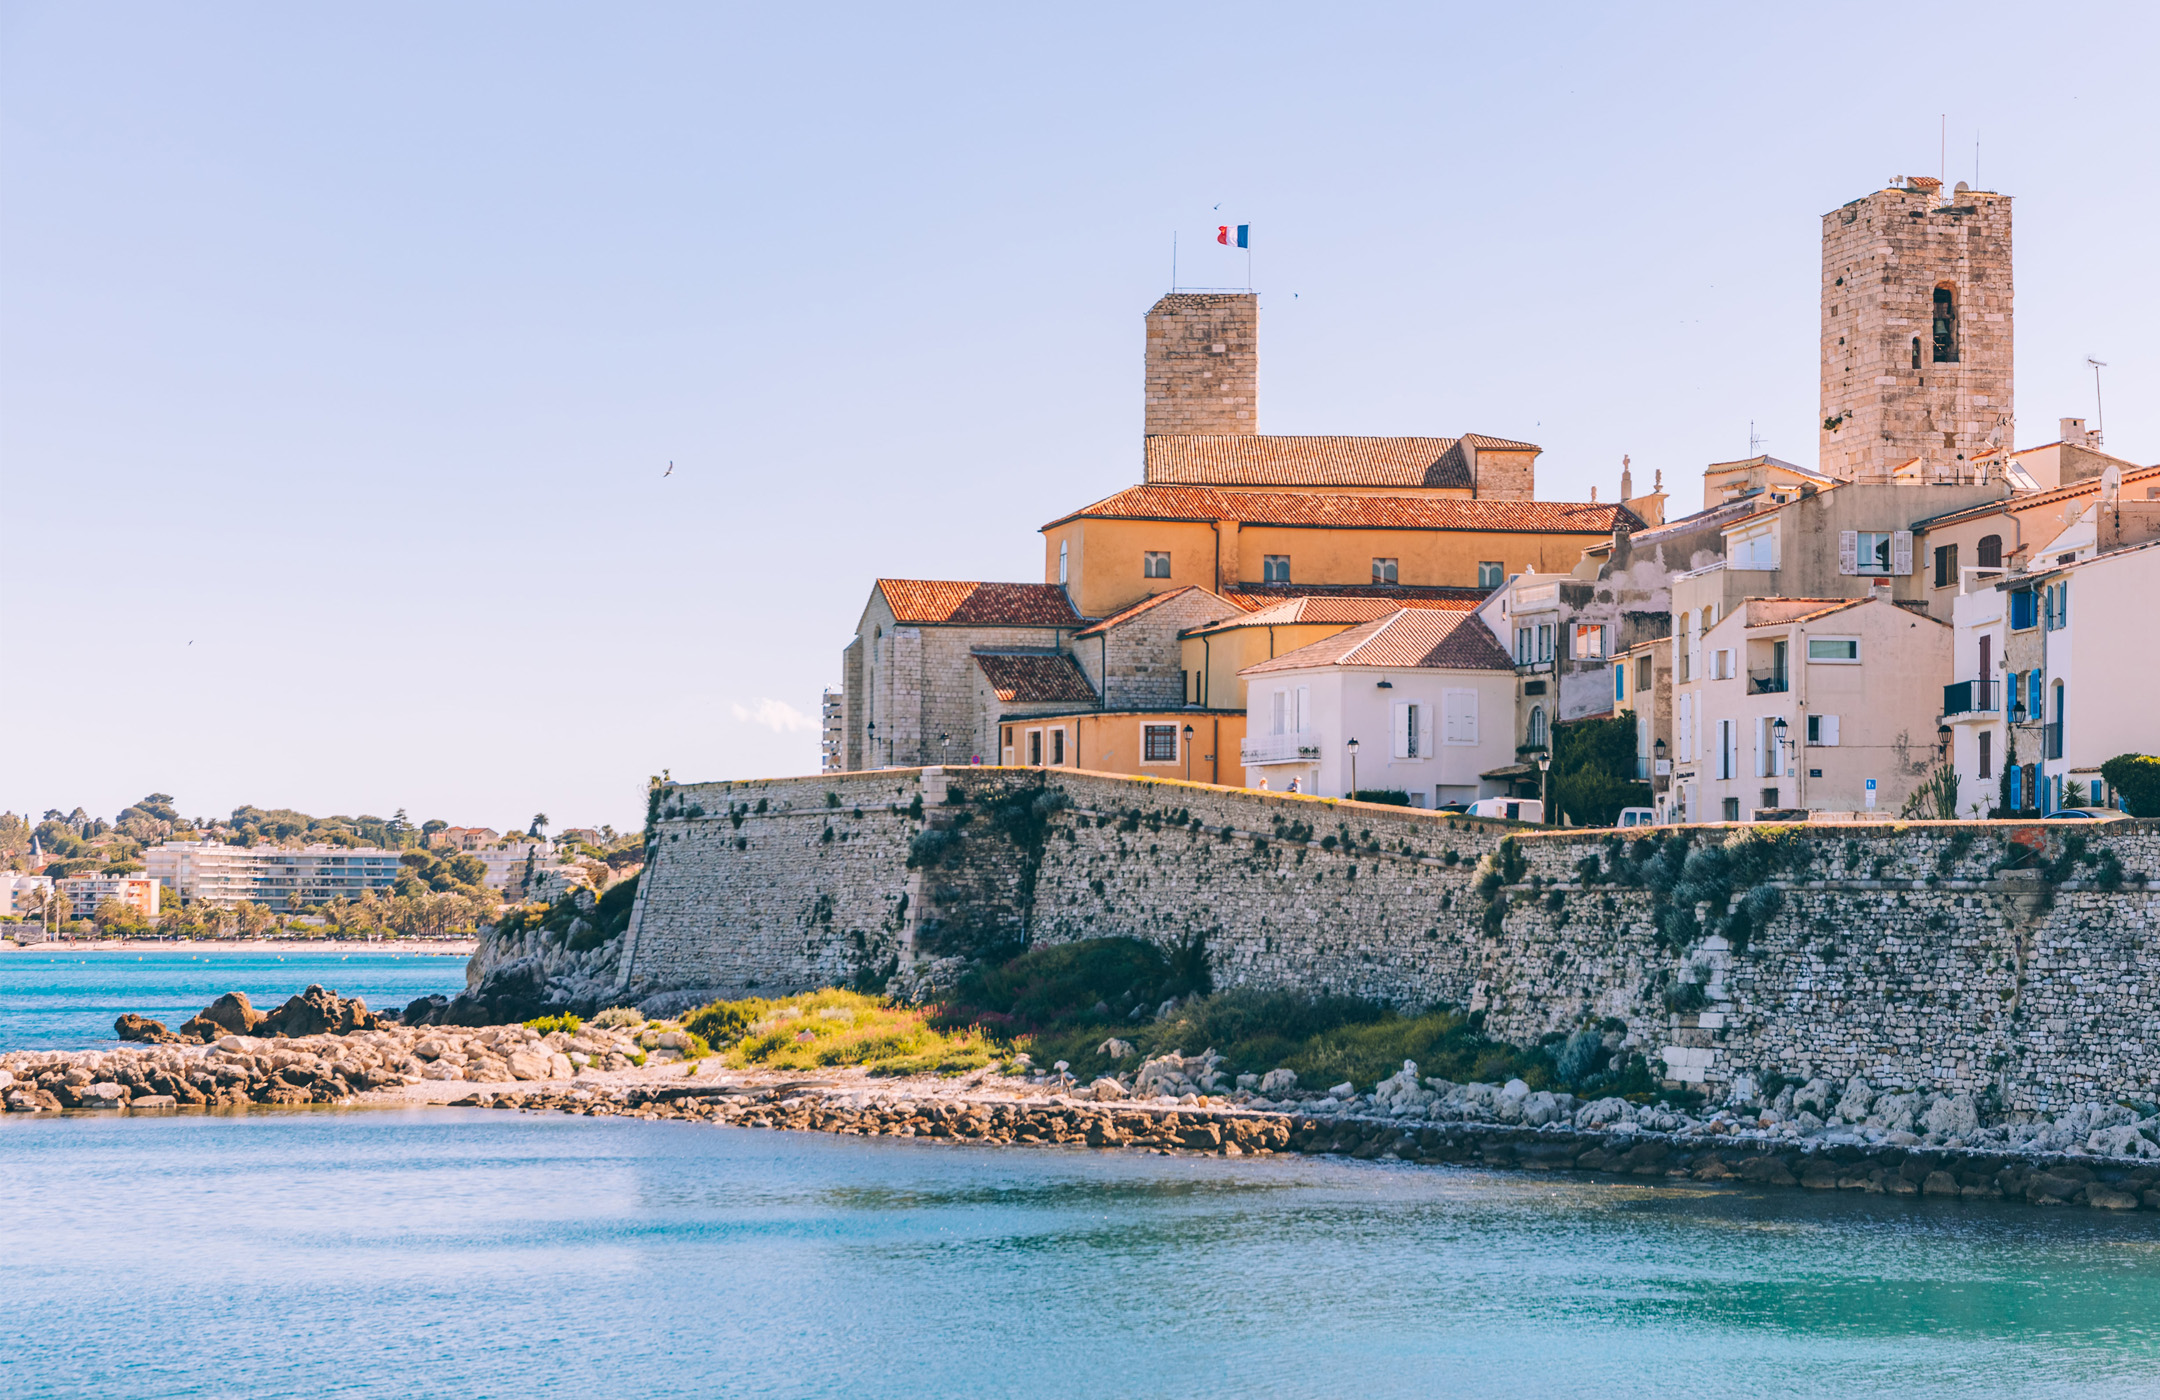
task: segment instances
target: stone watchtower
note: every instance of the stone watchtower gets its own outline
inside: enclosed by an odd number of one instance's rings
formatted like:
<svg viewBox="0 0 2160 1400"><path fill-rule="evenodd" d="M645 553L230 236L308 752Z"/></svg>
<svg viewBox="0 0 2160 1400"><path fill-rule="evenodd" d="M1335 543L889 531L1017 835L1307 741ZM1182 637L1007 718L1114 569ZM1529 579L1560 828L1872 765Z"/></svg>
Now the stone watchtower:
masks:
<svg viewBox="0 0 2160 1400"><path fill-rule="evenodd" d="M2011 443L2013 319L2011 197L1958 186L1946 199L1934 178L1912 176L1824 215L1822 243L1820 470L1848 481L1887 481L1900 466L1919 457L1924 481L1973 480L1975 456Z"/></svg>
<svg viewBox="0 0 2160 1400"><path fill-rule="evenodd" d="M1257 431L1257 293L1171 293L1161 298L1146 314L1145 435L1254 435Z"/></svg>

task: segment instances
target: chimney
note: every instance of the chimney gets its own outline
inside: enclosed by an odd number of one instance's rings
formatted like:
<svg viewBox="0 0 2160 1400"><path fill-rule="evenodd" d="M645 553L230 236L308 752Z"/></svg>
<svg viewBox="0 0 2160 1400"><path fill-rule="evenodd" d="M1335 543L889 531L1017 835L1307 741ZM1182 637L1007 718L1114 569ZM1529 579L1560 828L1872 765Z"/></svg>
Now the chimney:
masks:
<svg viewBox="0 0 2160 1400"><path fill-rule="evenodd" d="M1145 395L1145 435L1257 435L1257 293L1171 293L1161 298L1146 314Z"/></svg>
<svg viewBox="0 0 2160 1400"><path fill-rule="evenodd" d="M2059 420L2059 440L2065 444L2083 447L2092 446L2091 437L2086 428L2085 420L2080 417L2064 417Z"/></svg>

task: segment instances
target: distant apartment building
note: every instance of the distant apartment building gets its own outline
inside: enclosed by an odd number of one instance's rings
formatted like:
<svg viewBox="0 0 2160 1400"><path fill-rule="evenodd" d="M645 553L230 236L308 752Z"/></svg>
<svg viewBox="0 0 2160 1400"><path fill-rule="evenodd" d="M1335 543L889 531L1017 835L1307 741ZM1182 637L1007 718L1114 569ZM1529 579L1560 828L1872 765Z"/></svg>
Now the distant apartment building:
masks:
<svg viewBox="0 0 2160 1400"><path fill-rule="evenodd" d="M606 843L603 833L597 829L572 827L563 830L555 836L556 844L581 844L601 849Z"/></svg>
<svg viewBox="0 0 2160 1400"><path fill-rule="evenodd" d="M436 833L429 843L436 847L462 851L475 851L499 842L502 838L502 834L490 828L450 827Z"/></svg>
<svg viewBox="0 0 2160 1400"><path fill-rule="evenodd" d="M146 920L154 921L158 917L160 884L155 878L145 873L128 875L89 874L60 879L55 886L68 900L73 918L90 919L101 904L111 901L126 905Z"/></svg>
<svg viewBox="0 0 2160 1400"><path fill-rule="evenodd" d="M147 876L185 901L227 906L250 900L280 911L339 898L356 899L369 892L388 894L399 871L399 852L376 848L351 848L322 845L293 848L169 842L144 852Z"/></svg>
<svg viewBox="0 0 2160 1400"><path fill-rule="evenodd" d="M0 872L0 913L26 918L42 912L42 903L53 882L50 878L41 875Z"/></svg>
<svg viewBox="0 0 2160 1400"><path fill-rule="evenodd" d="M522 886L528 867L538 870L554 864L553 856L543 842L511 842L482 849L473 849L466 851L486 867L485 885L513 894Z"/></svg>

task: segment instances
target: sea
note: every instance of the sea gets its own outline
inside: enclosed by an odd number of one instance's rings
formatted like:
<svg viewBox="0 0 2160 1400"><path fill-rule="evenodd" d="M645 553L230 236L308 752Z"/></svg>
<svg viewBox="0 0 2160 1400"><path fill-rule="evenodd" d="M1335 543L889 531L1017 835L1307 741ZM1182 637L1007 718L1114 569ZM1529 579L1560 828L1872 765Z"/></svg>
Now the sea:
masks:
<svg viewBox="0 0 2160 1400"><path fill-rule="evenodd" d="M26 1049L78 1049L118 1045L113 1021L125 1011L147 1016L175 1029L226 991L243 991L257 1009L268 1011L313 983L366 1001L372 1009L397 1013L413 1000L433 993L452 995L464 989L466 956L398 950L380 945L324 949L305 947L271 951L97 949L54 944L0 953L0 1051Z"/></svg>
<svg viewBox="0 0 2160 1400"><path fill-rule="evenodd" d="M103 1117L0 1114L0 1287L10 1325L0 1352L0 1396L329 1396L1656 1397L1681 1396L2116 1397L2160 1395L2160 1217L1969 1202L1654 1183L1299 1157L1220 1158L888 1140L486 1109L314 1109ZM111 991L152 1007L193 998L131 981Z"/></svg>

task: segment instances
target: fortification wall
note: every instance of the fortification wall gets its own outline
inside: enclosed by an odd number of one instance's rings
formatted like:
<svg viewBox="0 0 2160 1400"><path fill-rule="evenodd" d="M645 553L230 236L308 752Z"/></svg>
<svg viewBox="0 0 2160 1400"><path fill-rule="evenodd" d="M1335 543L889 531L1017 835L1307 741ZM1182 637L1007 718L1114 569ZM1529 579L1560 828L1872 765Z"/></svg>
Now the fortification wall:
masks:
<svg viewBox="0 0 2160 1400"><path fill-rule="evenodd" d="M1681 828L1626 842L1613 833L1543 832L1419 811L1106 775L971 767L679 786L667 794L621 966L626 995L673 987L764 990L864 981L1026 943L1133 934L1166 945L1204 939L1218 987L1287 988L1482 1011L1488 1035L1522 1044L1596 1020L1616 1023L1674 1079L1720 1095L1736 1074L1863 1075L1876 1085L1993 1094L2006 1112L2042 1112L2093 1099L2160 1097L2160 822L2124 822L2097 828L1938 823L1769 829Z"/></svg>

